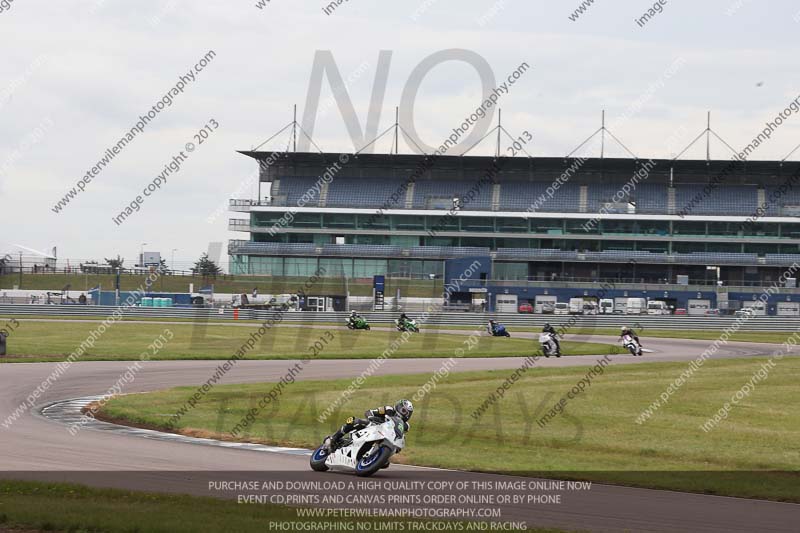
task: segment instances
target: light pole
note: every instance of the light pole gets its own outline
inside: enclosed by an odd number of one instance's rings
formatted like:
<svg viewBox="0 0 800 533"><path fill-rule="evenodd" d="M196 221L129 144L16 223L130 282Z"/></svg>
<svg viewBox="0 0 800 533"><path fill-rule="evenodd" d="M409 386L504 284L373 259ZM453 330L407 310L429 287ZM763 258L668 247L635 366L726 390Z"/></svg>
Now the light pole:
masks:
<svg viewBox="0 0 800 533"><path fill-rule="evenodd" d="M144 266L143 247L149 243L143 242L145 243L141 243L140 248L140 257L139 266L143 268Z"/></svg>
<svg viewBox="0 0 800 533"><path fill-rule="evenodd" d="M171 269L174 276L174 258L175 252L179 249L172 249L171 264Z"/></svg>

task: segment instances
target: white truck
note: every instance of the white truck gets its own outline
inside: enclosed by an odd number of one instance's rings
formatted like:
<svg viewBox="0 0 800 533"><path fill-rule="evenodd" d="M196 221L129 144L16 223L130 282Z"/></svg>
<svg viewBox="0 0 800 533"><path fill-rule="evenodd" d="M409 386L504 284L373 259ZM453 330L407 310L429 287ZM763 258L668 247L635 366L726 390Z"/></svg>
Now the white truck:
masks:
<svg viewBox="0 0 800 533"><path fill-rule="evenodd" d="M645 298L628 298L626 308L626 314L643 314L647 312L647 302Z"/></svg>
<svg viewBox="0 0 800 533"><path fill-rule="evenodd" d="M650 300L647 305L647 315L670 315L670 309L666 302L657 300Z"/></svg>
<svg viewBox="0 0 800 533"><path fill-rule="evenodd" d="M554 309L553 314L558 315L565 315L569 314L570 309L569 308L569 304L565 302L556 302L553 307Z"/></svg>
<svg viewBox="0 0 800 533"><path fill-rule="evenodd" d="M615 297L614 300L614 308L613 312L616 314L627 314L627 307L628 297Z"/></svg>
<svg viewBox="0 0 800 533"><path fill-rule="evenodd" d="M599 302L599 314L614 314L615 303L613 299L601 299Z"/></svg>
<svg viewBox="0 0 800 533"><path fill-rule="evenodd" d="M570 298L569 303L569 314L584 314L584 298Z"/></svg>

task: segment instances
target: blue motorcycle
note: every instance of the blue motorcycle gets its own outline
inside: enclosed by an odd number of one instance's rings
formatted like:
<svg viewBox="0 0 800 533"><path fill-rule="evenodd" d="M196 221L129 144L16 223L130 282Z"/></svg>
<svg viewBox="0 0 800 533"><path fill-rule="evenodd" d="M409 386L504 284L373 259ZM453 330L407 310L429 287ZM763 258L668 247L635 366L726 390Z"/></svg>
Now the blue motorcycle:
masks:
<svg viewBox="0 0 800 533"><path fill-rule="evenodd" d="M488 325L487 329L490 334L495 337L510 337L510 333L506 329L504 325L497 323L495 323L493 327Z"/></svg>

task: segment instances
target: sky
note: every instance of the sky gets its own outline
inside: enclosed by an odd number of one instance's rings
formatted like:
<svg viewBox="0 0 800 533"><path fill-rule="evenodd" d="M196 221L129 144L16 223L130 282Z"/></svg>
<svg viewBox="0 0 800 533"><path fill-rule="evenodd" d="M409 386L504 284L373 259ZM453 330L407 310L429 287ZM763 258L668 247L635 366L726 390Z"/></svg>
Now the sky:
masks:
<svg viewBox="0 0 800 533"><path fill-rule="evenodd" d="M498 121L494 110L501 107L503 125L515 138L527 131L533 139L525 148L533 156L566 156L598 128L603 109L608 129L639 158L675 157L706 128L706 112L711 111L712 129L733 148L742 149L800 94L800 4L791 1L709 0L698 2L663 0L646 22L640 18L658 2L594 0L567 0L410 0L405 2L286 0L189 1L185 0L0 0L0 228L0 254L13 243L48 251L57 246L59 260L76 263L121 255L131 267L141 249L158 251L178 268L188 268L212 243L247 238L245 233L227 231L227 219L244 217L226 210L228 198L255 198L255 161L236 152L253 148L292 121L292 107L297 104L299 121L310 129L308 110L317 105L312 138L324 151L353 153L364 145L352 135L333 93L350 98L354 114L344 114L363 131L372 105L373 126L380 132L394 124L394 107L404 103L400 124L429 146L438 145L488 97L487 79L500 84L523 63L529 66L473 129L488 129ZM792 115L749 157L753 160L782 160L800 143L800 117ZM56 205L163 98L159 111L56 212ZM319 100L307 98L325 57L334 63L348 87L333 92L327 73L322 79ZM711 146L711 158L728 159L731 151L715 139ZM284 132L261 150L284 150L290 138ZM683 153L682 159L705 158L704 142ZM428 62L432 66L419 81L414 99L409 98L415 75ZM496 147L488 140L469 154L490 155ZM606 143L606 157L625 157L625 149ZM140 208L121 222L113 220L133 202ZM390 151L388 136L372 146L377 154ZM575 155L599 155L599 146L590 143ZM414 146L401 140L400 152L414 153ZM147 198L141 193L153 182L153 191ZM221 263L227 266L224 244Z"/></svg>

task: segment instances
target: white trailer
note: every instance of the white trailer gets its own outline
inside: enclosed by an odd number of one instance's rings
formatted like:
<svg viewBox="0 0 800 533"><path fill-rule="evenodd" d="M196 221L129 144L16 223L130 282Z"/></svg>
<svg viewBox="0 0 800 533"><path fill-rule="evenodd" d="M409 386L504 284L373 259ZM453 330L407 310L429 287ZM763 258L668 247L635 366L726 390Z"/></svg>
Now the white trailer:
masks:
<svg viewBox="0 0 800 533"><path fill-rule="evenodd" d="M554 314L557 315L565 315L569 314L569 304L565 302L558 302L554 304Z"/></svg>
<svg viewBox="0 0 800 533"><path fill-rule="evenodd" d="M614 299L601 299L599 303L599 314L612 314L615 309L615 303Z"/></svg>
<svg viewBox="0 0 800 533"><path fill-rule="evenodd" d="M588 315L597 315L599 312L599 307L597 303L593 300L586 300L583 304L583 314Z"/></svg>
<svg viewBox="0 0 800 533"><path fill-rule="evenodd" d="M584 314L584 298L571 298L569 302L569 314Z"/></svg>
<svg viewBox="0 0 800 533"><path fill-rule="evenodd" d="M626 314L642 314L647 313L647 302L645 298L628 298L626 310Z"/></svg>
<svg viewBox="0 0 800 533"><path fill-rule="evenodd" d="M669 315L670 311L669 307L666 302L658 300L650 300L647 305L647 315Z"/></svg>
<svg viewBox="0 0 800 533"><path fill-rule="evenodd" d="M614 300L614 314L627 314L627 307L628 297L615 297Z"/></svg>

